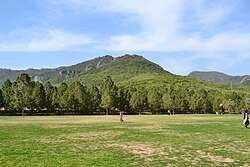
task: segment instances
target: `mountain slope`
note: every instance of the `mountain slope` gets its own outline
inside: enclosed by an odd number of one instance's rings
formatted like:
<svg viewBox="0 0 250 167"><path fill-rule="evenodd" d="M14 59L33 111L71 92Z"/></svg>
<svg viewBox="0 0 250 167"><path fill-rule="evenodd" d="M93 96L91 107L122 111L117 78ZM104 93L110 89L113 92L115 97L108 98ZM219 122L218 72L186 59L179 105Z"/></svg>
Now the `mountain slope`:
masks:
<svg viewBox="0 0 250 167"><path fill-rule="evenodd" d="M125 87L133 85L136 86L142 86L148 89L153 88L164 91L171 86L178 88L187 88L189 89L204 88L208 90L231 91L232 89L228 83L214 83L218 80L222 82L223 80L230 81L231 76L220 73L213 72L217 75L217 80L209 80L215 82L209 82L204 80L196 79L189 77L180 76L172 74L165 70L160 66L146 59L141 56L135 55L125 55L120 57L114 58L111 56L98 57L98 58L80 63L72 66L66 67L61 67L53 69L43 69L39 70L31 69L19 71L13 70L0 69L0 78L3 82L7 79L15 80L18 75L25 72L32 76L33 80L36 80L44 82L49 81L53 84L58 84L62 82L70 83L78 79L83 85L92 84L100 85L106 76L111 76L112 80L119 86L125 86ZM243 86L239 84L233 85L234 91L245 92L250 92L250 86ZM250 79L249 75L242 78L238 77L234 79L235 83L241 82L242 84L249 83ZM209 77L210 73L207 74Z"/></svg>
<svg viewBox="0 0 250 167"><path fill-rule="evenodd" d="M57 68L52 71L46 72L37 76L33 76L33 78L38 78L38 80L44 83L48 81L49 81L54 84L60 83L61 82L70 78L73 78L83 73L89 72L90 71L95 70L112 62L114 58L111 56L107 55L107 56L95 58L95 59L90 60L74 65L67 67L61 67Z"/></svg>
<svg viewBox="0 0 250 167"><path fill-rule="evenodd" d="M35 69L19 70L2 69L0 69L0 85L5 81L8 79L12 81L14 81L19 75L23 73L27 73L31 76L38 76L44 73L48 73L53 71L53 69L41 69L39 70Z"/></svg>
<svg viewBox="0 0 250 167"><path fill-rule="evenodd" d="M97 69L111 62L114 58L111 56L107 56L95 58L95 59L87 61L74 65L67 67L60 67L53 69L34 69L20 70L0 69L0 84L2 84L5 80L9 79L13 81L22 73L26 73L30 75L33 81L39 81L43 83L49 81L54 84L60 83L61 82L67 79L75 77L80 74L83 73L93 70Z"/></svg>
<svg viewBox="0 0 250 167"><path fill-rule="evenodd" d="M104 77L109 76L111 76L114 81L117 82L124 82L134 77L144 74L170 74L170 73L166 71L160 66L146 59L141 56L135 55L123 55L125 56L118 57L113 60L113 61L102 67L82 74L72 79L68 80L68 82L70 82L74 80L80 80L84 84L89 84L93 83L96 84L100 84L104 78Z"/></svg>
<svg viewBox="0 0 250 167"><path fill-rule="evenodd" d="M210 82L185 76L180 76L172 74L165 70L160 66L146 59L141 56L133 55L127 55L115 58L109 63L104 66L91 71L86 72L79 75L71 79L65 80L66 83L70 83L77 80L85 85L92 84L100 85L106 76L110 76L117 86L128 87L132 85L135 86L142 86L150 91L152 87L158 90L164 91L174 85L174 87L178 88L198 89L203 88L207 90L232 91L230 84L226 83L220 83ZM234 91L245 92L250 92L250 87L243 86L236 83L233 87Z"/></svg>
<svg viewBox="0 0 250 167"><path fill-rule="evenodd" d="M198 79L204 80L212 82L227 83L232 83L246 85L250 85L250 76L246 75L242 76L232 76L222 73L213 71L209 72L205 72L196 71L192 72L187 76L189 76Z"/></svg>

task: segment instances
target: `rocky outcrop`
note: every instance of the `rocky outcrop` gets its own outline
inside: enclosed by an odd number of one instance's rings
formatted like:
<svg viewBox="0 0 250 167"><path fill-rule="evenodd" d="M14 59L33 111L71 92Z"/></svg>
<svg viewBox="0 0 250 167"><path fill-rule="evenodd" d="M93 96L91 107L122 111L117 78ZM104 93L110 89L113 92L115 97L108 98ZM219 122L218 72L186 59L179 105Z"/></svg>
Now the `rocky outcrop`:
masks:
<svg viewBox="0 0 250 167"><path fill-rule="evenodd" d="M103 66L109 63L114 59L112 58L108 57L110 58L105 58L99 61L97 64L96 68L102 67Z"/></svg>
<svg viewBox="0 0 250 167"><path fill-rule="evenodd" d="M75 76L80 73L80 71L68 70L63 70L59 72L60 77L63 79L73 78Z"/></svg>
<svg viewBox="0 0 250 167"><path fill-rule="evenodd" d="M43 83L43 77L39 76L36 76L32 77L32 79L33 81Z"/></svg>

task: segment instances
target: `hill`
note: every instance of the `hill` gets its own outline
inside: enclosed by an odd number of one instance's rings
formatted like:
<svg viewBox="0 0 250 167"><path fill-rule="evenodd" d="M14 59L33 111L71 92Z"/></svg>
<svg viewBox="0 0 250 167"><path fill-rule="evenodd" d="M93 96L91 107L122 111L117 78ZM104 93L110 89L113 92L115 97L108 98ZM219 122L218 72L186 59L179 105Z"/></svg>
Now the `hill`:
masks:
<svg viewBox="0 0 250 167"><path fill-rule="evenodd" d="M104 66L94 70L83 73L72 79L68 80L68 82L70 82L74 80L79 80L84 84L95 84L99 85L106 76L111 76L115 83L122 83L132 79L132 78L144 75L160 75L158 74L164 75L162 74L172 75L172 74L166 71L160 66L148 60L141 56L135 55L123 55L125 56L118 57L114 59L109 63Z"/></svg>
<svg viewBox="0 0 250 167"><path fill-rule="evenodd" d="M112 80L119 86L139 85L148 88L153 87L159 89L164 89L173 85L181 87L192 87L209 89L224 91L231 90L230 86L231 82L234 84L234 90L241 92L249 92L249 87L245 87L242 85L249 83L250 85L250 77L244 76L233 77L222 73L214 72L193 72L188 76L180 76L169 73L171 72L166 71L160 66L148 60L141 56L135 55L127 55L129 54L115 58L108 55L90 60L74 65L66 67L60 67L53 69L39 69L18 70L0 69L0 83L3 83L7 79L13 81L22 73L27 73L31 76L33 80L45 83L49 81L53 84L58 84L62 82L70 83L78 79L83 85L93 84L100 85L106 76L111 76ZM221 83L214 83L219 82Z"/></svg>
<svg viewBox="0 0 250 167"><path fill-rule="evenodd" d="M250 85L250 77L249 75L239 76L231 76L220 72L210 71L212 72L207 72L193 71L195 72L191 72L188 76L198 79L205 80L211 82L228 83L240 84L245 85Z"/></svg>
<svg viewBox="0 0 250 167"><path fill-rule="evenodd" d="M30 110L29 114L38 114L33 112L33 109L38 110L42 108L42 95L46 91L45 96L51 99L46 108L51 114L55 114L53 108L63 112L68 110L76 113L78 112L87 114L95 112L100 113L103 109L107 114L110 108L123 110L129 113L135 113L143 111L152 111L152 113L161 113L171 108L180 113L210 113L221 110L221 104L224 106L227 112L232 113L238 112L240 108L244 107L245 101L249 97L250 87L238 84L209 82L205 80L198 79L187 76L178 76L166 71L160 66L148 60L141 56L135 55L126 55L114 58L110 56L101 57L74 65L69 67L62 67L54 69L47 69L47 71L35 71L36 73L40 72L40 75L33 76L33 79L38 79L51 82L56 84L57 90L47 84L43 92L41 83L33 84L27 81L27 75L23 75L19 78L18 82L11 87L9 92L7 83L2 89L4 97L10 96L10 98L5 98L7 102L5 103L7 108L9 107L10 111L14 109L24 114L24 103L26 108L32 106L37 107ZM247 82L249 78L245 78L242 82ZM63 80L67 85L63 84L59 85ZM103 106L105 101L109 106ZM113 85L111 79L113 80L116 86ZM13 96L8 93L13 91ZM26 98L24 96L23 92L26 92ZM27 99L31 99L26 103Z"/></svg>
<svg viewBox="0 0 250 167"><path fill-rule="evenodd" d="M80 74L83 73L93 70L97 69L111 62L114 58L112 56L106 55L108 56L99 57L92 60L87 61L74 65L66 67L60 67L53 69L34 69L20 70L0 69L0 84L2 84L5 80L9 79L13 81L22 73L26 73L30 75L33 81L39 81L43 83L49 81L54 84L60 83L61 82L67 79L75 77Z"/></svg>
<svg viewBox="0 0 250 167"><path fill-rule="evenodd" d="M65 80L66 83L70 83L76 80L80 81L83 85L93 84L100 85L106 76L111 76L112 80L116 83L116 85L125 87L133 85L136 86L142 86L148 89L153 88L160 89L164 90L172 85L175 85L175 87L180 87L193 89L200 88L204 88L208 90L231 91L231 83L222 83L210 82L203 80L198 79L187 76L179 76L166 71L160 66L148 60L141 56L135 55L125 55L120 57L115 58L109 63L101 67L94 70L88 71L68 80ZM234 91L243 92L249 92L250 88L243 85L237 84L233 84Z"/></svg>

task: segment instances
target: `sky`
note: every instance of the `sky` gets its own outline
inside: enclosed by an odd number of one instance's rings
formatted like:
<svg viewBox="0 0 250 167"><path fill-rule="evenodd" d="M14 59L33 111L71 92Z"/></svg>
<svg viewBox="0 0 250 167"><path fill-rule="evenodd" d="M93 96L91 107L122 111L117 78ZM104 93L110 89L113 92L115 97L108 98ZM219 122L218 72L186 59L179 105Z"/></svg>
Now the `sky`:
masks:
<svg viewBox="0 0 250 167"><path fill-rule="evenodd" d="M187 75L193 71L217 71L232 75L250 75L249 65L250 55L250 1L246 0L133 0L15 0L1 0L0 11L0 68L16 69L39 68L55 68L61 66L68 66L102 56L107 55L111 55L115 57L127 54L135 54L144 56L147 59L158 64L168 71L178 75Z"/></svg>

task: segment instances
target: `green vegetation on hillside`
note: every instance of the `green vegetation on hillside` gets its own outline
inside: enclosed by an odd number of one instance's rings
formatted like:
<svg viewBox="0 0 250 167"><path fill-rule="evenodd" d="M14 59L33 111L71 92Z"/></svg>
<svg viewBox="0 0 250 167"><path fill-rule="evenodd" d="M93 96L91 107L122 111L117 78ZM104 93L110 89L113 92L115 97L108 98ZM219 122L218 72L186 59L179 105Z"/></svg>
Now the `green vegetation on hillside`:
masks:
<svg viewBox="0 0 250 167"><path fill-rule="evenodd" d="M83 73L96 69L105 65L109 63L113 60L112 56L107 55L107 56L100 57L70 66L66 67L60 67L53 69L34 69L20 70L0 69L0 86L4 81L8 79L12 82L16 80L18 76L22 74L22 73L26 73L30 76L32 80L41 82L45 83L49 81L50 83L55 84L59 83L67 79L75 77L82 73Z"/></svg>
<svg viewBox="0 0 250 167"><path fill-rule="evenodd" d="M80 75L74 78L67 81L68 83L72 80L79 80L84 84L95 84L99 85L101 84L103 79L107 76L111 76L115 83L125 82L126 81L134 77L136 77L145 74L149 75L160 74L170 74L170 73L166 71L161 67L160 66L149 61L141 56L133 55L125 55L120 57L116 58L111 62L106 65L95 70L90 71Z"/></svg>
<svg viewBox="0 0 250 167"><path fill-rule="evenodd" d="M35 115L42 114L61 114L65 113L78 114L93 114L108 113L114 114L120 110L130 114L141 113L166 113L167 110L177 113L215 113L221 110L230 113L239 113L244 106L245 99L250 97L250 87L236 84L222 84L209 82L181 76L174 75L166 71L158 65L151 62L140 56L134 55L127 55L117 58L108 63L105 63L97 68L88 71L54 86L49 82L43 84L32 81L28 74L22 74L13 82L7 80L2 86L2 91L0 91L0 104L3 110L10 112ZM219 108L221 104L225 108Z"/></svg>
<svg viewBox="0 0 250 167"><path fill-rule="evenodd" d="M250 86L249 81L250 76L249 75L239 76L231 76L223 73L217 72L212 72L214 71L208 72L192 71L188 76L195 78L212 82L226 83L230 83L246 85Z"/></svg>

